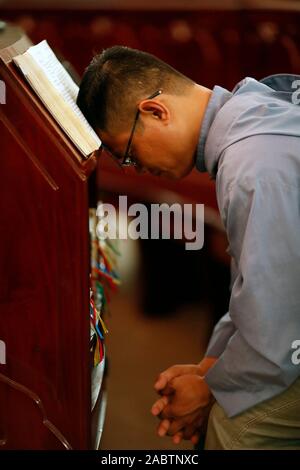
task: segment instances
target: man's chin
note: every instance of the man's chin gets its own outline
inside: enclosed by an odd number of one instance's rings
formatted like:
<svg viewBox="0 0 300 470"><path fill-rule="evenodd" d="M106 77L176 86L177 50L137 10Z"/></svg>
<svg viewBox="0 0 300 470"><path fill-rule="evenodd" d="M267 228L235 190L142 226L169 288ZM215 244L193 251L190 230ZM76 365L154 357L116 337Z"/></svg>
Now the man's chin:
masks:
<svg viewBox="0 0 300 470"><path fill-rule="evenodd" d="M168 179L175 180L179 180L187 176L192 170L193 169L189 168L184 171L178 172L174 171L167 172L163 172L159 175Z"/></svg>
<svg viewBox="0 0 300 470"><path fill-rule="evenodd" d="M171 180L178 180L183 178L187 176L192 170L193 169L189 168L183 171L179 172L175 170L161 170L151 171L150 173L155 176L165 178Z"/></svg>
<svg viewBox="0 0 300 470"><path fill-rule="evenodd" d="M167 171L162 171L156 176L160 176L158 177L163 178L171 180L177 180L181 178L181 176L176 173L171 172Z"/></svg>

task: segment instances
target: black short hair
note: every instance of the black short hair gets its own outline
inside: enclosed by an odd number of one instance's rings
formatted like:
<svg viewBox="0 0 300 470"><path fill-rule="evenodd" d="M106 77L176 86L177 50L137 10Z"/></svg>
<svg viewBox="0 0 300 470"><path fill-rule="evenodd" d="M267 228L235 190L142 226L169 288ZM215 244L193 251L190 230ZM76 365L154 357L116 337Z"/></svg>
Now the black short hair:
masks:
<svg viewBox="0 0 300 470"><path fill-rule="evenodd" d="M133 118L138 101L160 89L170 94L182 94L188 86L191 86L194 82L161 60L151 54L127 47L121 46L115 46L105 50L100 54L95 56L85 71L80 86L77 103L86 118L94 129L111 132L115 129L128 127L130 122L129 116Z"/></svg>

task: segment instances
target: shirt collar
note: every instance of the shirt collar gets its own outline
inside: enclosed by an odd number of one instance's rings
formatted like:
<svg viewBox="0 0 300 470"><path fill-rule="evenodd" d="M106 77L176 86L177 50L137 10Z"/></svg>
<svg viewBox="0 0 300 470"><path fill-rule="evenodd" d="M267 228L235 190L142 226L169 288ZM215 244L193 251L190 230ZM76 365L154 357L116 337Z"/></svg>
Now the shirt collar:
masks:
<svg viewBox="0 0 300 470"><path fill-rule="evenodd" d="M201 127L199 139L196 152L196 168L201 172L206 172L207 168L205 162L205 145L208 133L211 126L214 120L216 115L223 105L232 97L232 93L225 89L219 86L215 86L212 91L212 94L208 103L204 116Z"/></svg>
<svg viewBox="0 0 300 470"><path fill-rule="evenodd" d="M300 80L300 75L288 74L274 74L276 75L271 75L260 80L260 83L262 83L277 91L292 93L296 86L296 84L298 89L298 83L294 84Z"/></svg>

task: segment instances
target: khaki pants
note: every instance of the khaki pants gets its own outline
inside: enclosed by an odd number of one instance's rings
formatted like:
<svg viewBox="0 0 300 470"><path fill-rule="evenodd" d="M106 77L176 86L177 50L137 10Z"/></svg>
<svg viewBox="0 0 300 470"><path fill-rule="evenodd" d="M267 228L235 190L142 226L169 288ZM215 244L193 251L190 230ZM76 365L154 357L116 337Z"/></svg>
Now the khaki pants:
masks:
<svg viewBox="0 0 300 470"><path fill-rule="evenodd" d="M278 449L285 450L300 449L300 379L297 379L288 389L281 394L269 400L263 402L255 406L241 414L232 418L228 418L221 406L217 403L214 404L210 413L205 444L205 450L254 449Z"/></svg>

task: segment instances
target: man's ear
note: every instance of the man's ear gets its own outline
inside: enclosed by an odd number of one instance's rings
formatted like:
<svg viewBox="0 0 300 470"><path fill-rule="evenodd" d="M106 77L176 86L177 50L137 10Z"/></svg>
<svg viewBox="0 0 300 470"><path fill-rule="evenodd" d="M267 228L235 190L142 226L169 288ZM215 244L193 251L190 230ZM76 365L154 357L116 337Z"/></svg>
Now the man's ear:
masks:
<svg viewBox="0 0 300 470"><path fill-rule="evenodd" d="M143 100L139 103L138 108L141 114L142 115L147 116L145 115L151 116L156 119L158 119L167 123L170 119L170 112L167 106L163 103L157 101L153 99L147 100L148 99L144 100Z"/></svg>

